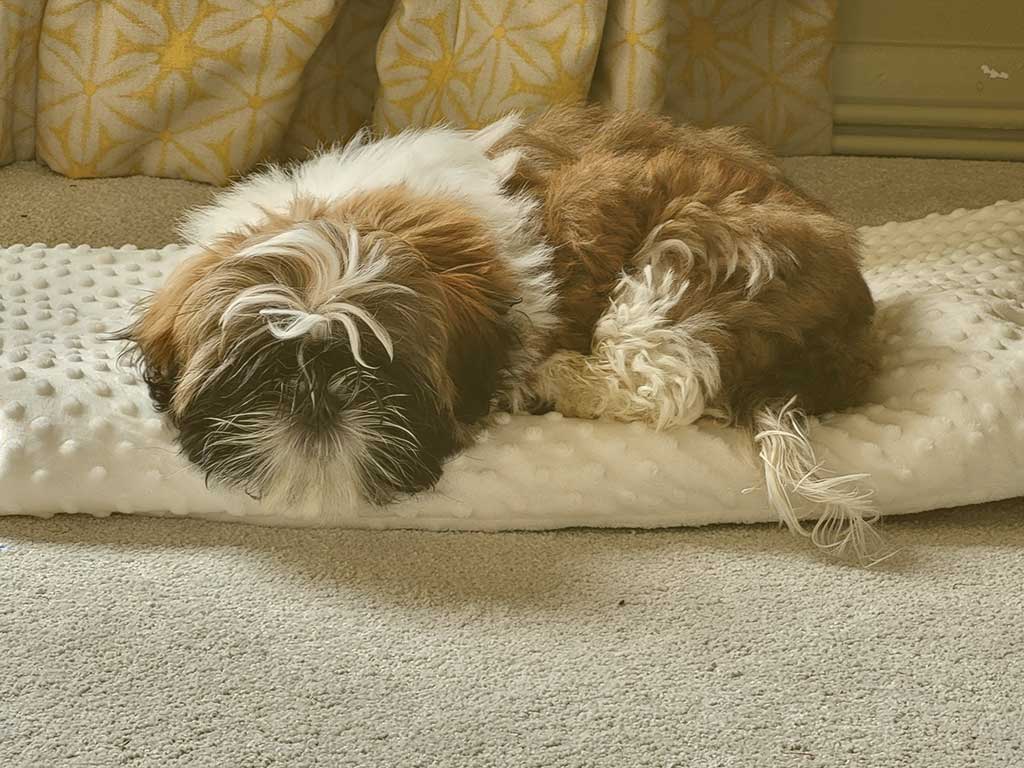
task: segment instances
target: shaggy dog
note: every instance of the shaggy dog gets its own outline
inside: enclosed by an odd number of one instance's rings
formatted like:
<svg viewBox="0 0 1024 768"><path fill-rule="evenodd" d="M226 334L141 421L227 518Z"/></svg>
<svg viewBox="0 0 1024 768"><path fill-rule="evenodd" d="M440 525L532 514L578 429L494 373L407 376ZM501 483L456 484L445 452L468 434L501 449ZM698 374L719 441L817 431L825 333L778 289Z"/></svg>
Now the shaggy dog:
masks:
<svg viewBox="0 0 1024 768"><path fill-rule="evenodd" d="M273 167L235 185L185 221L181 232L194 248L125 333L139 354L153 398L175 423L184 454L212 478L274 504L312 505L324 515L361 501L378 504L433 486L446 459L472 442L475 429L491 411L554 408L567 415L644 422L664 430L711 416L749 431L763 463L769 501L792 530L810 534L819 545L864 553L871 538L869 502L848 478L822 471L806 438L806 414L847 408L864 393L875 367L870 335L874 303L860 271L855 231L784 179L765 153L731 129L702 130L650 115L567 105L526 121L511 115L477 132L431 127L372 142L366 135L290 168Z"/></svg>

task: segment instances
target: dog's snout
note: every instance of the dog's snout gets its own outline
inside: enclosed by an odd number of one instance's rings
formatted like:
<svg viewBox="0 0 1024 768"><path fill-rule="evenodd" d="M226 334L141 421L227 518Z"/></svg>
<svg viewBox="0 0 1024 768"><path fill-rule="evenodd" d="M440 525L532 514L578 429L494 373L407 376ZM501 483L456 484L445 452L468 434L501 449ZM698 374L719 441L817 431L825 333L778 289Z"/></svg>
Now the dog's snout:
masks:
<svg viewBox="0 0 1024 768"><path fill-rule="evenodd" d="M300 382L297 386L296 394L293 405L293 416L301 426L318 431L333 426L338 414L343 408L344 404L339 396L330 387L318 382Z"/></svg>

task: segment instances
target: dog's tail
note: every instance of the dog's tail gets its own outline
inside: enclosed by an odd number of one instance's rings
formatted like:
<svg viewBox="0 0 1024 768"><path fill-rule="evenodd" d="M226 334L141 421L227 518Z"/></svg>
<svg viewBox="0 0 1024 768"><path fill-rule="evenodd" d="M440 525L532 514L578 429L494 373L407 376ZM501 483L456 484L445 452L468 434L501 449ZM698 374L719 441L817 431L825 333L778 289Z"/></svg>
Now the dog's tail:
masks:
<svg viewBox="0 0 1024 768"><path fill-rule="evenodd" d="M873 492L859 484L868 476L863 474L837 475L827 471L817 457L809 438L808 417L793 398L781 405L763 405L754 410L751 421L753 440L763 466L765 488L770 506L791 531L809 538L817 546L841 558L853 560L863 565L873 565L896 553L887 546L875 525L881 516L872 501Z"/></svg>

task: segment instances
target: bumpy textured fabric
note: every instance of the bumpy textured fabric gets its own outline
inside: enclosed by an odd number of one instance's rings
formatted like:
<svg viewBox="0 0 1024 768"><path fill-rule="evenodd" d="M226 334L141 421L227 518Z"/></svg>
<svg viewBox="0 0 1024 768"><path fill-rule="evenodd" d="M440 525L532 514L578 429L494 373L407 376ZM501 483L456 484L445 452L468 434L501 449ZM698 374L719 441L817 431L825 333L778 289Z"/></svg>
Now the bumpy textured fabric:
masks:
<svg viewBox="0 0 1024 768"><path fill-rule="evenodd" d="M837 473L867 472L881 512L897 514L1024 495L1024 279L1024 201L862 230L866 246L866 276L879 302L877 333L884 352L882 369L863 407L812 421L811 437L820 458ZM165 514L291 525L314 524L283 509L264 509L243 495L205 489L201 475L178 456L171 433L153 411L137 373L117 367L118 345L104 341L104 333L125 323L130 304L164 277L183 250L92 249L34 245L0 249L0 513L46 515L60 512ZM449 463L438 488L385 509L339 509L328 524L372 528L478 529L553 528L569 526L660 526L772 520L749 443L737 432L707 422L662 433L637 425L499 414L478 444Z"/></svg>
<svg viewBox="0 0 1024 768"><path fill-rule="evenodd" d="M442 121L476 127L514 109L533 112L557 102L590 98L616 106L660 110L693 122L743 124L783 153L826 153L830 150L831 112L828 73L837 0L554 0L528 3L510 0L258 0L238 4L207 0L0 0L0 163L35 155L55 170L73 177L143 174L221 183L262 161L304 155L312 146L344 140L367 122L386 132Z"/></svg>

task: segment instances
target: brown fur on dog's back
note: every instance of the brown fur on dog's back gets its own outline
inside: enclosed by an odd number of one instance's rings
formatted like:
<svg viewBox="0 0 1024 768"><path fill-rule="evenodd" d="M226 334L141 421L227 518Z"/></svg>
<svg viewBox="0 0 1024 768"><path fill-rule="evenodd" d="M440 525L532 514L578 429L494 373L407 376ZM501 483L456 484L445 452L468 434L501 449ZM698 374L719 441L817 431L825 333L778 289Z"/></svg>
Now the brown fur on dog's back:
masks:
<svg viewBox="0 0 1024 768"><path fill-rule="evenodd" d="M560 107L546 113L504 139L494 152L518 147L525 156L510 184L541 199L545 234L556 249L555 262L565 326L551 348L588 353L596 321L606 309L622 273L635 273L654 260L659 268L669 267L689 285L672 318L679 321L699 313L712 313L718 320L717 328L703 331L701 340L711 344L719 359L723 389L711 406L725 410L737 422L748 423L757 407L796 395L809 413L840 409L857 403L873 373L875 359L869 335L874 303L859 269L858 242L854 230L786 181L764 152L735 130L676 126L666 119L639 113L612 113L597 107ZM731 275L727 266L736 251L740 254Z"/></svg>

